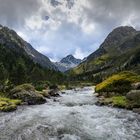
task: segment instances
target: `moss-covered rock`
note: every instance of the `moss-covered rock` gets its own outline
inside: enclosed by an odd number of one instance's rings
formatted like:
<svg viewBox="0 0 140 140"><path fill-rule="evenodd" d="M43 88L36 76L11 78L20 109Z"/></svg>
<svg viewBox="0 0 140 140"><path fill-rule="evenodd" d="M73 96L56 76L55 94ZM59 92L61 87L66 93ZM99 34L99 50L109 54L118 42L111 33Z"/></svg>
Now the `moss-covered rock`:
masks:
<svg viewBox="0 0 140 140"><path fill-rule="evenodd" d="M13 93L19 92L23 90L30 91L35 91L35 89L33 85L29 84L21 84L23 85L19 85L12 89L11 92L12 93Z"/></svg>
<svg viewBox="0 0 140 140"><path fill-rule="evenodd" d="M51 90L44 90L42 91L38 91L39 94L43 95L43 97L48 98L50 98L49 91Z"/></svg>
<svg viewBox="0 0 140 140"><path fill-rule="evenodd" d="M99 101L95 104L100 105L109 105L115 107L124 108L128 108L129 106L129 102L125 96L116 96L108 98L103 98L99 99Z"/></svg>
<svg viewBox="0 0 140 140"><path fill-rule="evenodd" d="M135 83L140 81L140 76L139 76L136 74L132 72L123 72L116 74L110 77L101 83L96 86L95 91L102 94L102 93L106 93L107 91L109 97L111 94L109 93L116 93L118 96L118 94L122 95L126 95L131 89L132 87L132 83Z"/></svg>
<svg viewBox="0 0 140 140"><path fill-rule="evenodd" d="M125 96L115 96L111 98L112 101L112 105L118 107L123 108L127 108L128 106L128 101Z"/></svg>
<svg viewBox="0 0 140 140"><path fill-rule="evenodd" d="M46 102L46 100L42 95L37 92L36 91L34 87L32 85L28 84L22 84L24 85L20 85L11 90L9 94L10 97L15 99L19 99L23 101L24 102L26 102L30 105L41 104Z"/></svg>
<svg viewBox="0 0 140 140"><path fill-rule="evenodd" d="M22 103L21 100L15 100L7 98L0 97L0 111L7 112L8 112L16 110L18 104L19 105Z"/></svg>

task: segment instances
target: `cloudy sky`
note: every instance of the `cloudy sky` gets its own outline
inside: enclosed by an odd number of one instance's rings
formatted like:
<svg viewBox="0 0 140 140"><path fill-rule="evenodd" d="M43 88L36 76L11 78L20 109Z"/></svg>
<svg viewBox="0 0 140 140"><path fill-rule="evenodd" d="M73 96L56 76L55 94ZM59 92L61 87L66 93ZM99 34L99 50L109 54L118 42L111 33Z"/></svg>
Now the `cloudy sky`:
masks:
<svg viewBox="0 0 140 140"><path fill-rule="evenodd" d="M81 58L85 57L97 49L102 42L110 31L115 27L127 25L135 27L138 31L140 28L140 0L0 0L0 24L7 26L15 30L22 37L27 41L31 43L33 47L37 49L40 52L48 56L51 60L56 61L69 54L73 54L76 58Z"/></svg>

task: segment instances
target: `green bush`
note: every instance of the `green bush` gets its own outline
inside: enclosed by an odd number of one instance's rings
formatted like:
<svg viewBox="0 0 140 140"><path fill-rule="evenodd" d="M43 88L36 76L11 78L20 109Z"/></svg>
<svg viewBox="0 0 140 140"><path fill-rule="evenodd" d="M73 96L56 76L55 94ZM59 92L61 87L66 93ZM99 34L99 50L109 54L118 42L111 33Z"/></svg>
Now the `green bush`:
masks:
<svg viewBox="0 0 140 140"><path fill-rule="evenodd" d="M38 82L34 84L35 88L37 91L41 91L48 88L50 86L50 82L46 81L42 81Z"/></svg>

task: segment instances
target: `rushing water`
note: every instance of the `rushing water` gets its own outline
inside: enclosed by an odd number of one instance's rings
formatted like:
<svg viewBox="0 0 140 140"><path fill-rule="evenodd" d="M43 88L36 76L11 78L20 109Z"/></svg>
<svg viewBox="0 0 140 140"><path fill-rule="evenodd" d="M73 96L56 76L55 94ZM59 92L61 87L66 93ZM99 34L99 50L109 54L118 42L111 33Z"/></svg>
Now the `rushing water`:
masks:
<svg viewBox="0 0 140 140"><path fill-rule="evenodd" d="M93 93L93 88L82 88L84 89L66 91L66 94L62 94L61 97L53 99L48 99L47 103L42 105L20 107L17 111L10 113L0 113L0 140L140 140L140 115L131 112L126 110L107 107L99 107L94 104L97 100Z"/></svg>

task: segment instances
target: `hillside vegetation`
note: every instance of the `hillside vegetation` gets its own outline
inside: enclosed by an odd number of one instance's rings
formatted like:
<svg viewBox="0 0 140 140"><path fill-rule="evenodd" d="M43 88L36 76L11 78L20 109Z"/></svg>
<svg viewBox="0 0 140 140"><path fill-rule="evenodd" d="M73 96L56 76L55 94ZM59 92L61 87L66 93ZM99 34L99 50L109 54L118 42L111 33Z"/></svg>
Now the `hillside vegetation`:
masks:
<svg viewBox="0 0 140 140"><path fill-rule="evenodd" d="M124 71L126 72L120 72L122 73L115 74L112 76L108 78L99 84L97 84L95 89L97 93L98 91L98 93L105 92L115 92L117 95L117 93L124 94L128 92L131 88L132 83L140 82L140 75L135 74L137 73L130 72Z"/></svg>
<svg viewBox="0 0 140 140"><path fill-rule="evenodd" d="M95 91L100 95L97 96L101 97L97 103L97 104L102 105L109 105L117 107L125 108L130 109L140 108L140 75L138 75L135 73L126 71L124 72L123 72L116 74L113 75L102 82L96 85Z"/></svg>
<svg viewBox="0 0 140 140"><path fill-rule="evenodd" d="M113 30L107 37L97 50L87 57L87 60L85 61L75 68L74 68L67 72L70 76L72 81L73 80L78 80L76 79L83 81L91 81L95 83L99 83L108 77L115 73L117 73L123 71L132 71L138 73L136 74L140 74L140 32L135 30L131 27L119 27Z"/></svg>

